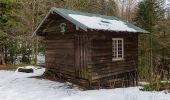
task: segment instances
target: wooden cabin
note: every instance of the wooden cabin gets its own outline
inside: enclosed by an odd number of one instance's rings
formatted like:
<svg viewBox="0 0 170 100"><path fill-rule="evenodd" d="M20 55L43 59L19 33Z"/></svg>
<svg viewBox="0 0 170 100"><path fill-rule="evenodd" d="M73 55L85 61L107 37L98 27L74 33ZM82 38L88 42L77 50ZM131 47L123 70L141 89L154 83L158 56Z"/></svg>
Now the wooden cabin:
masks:
<svg viewBox="0 0 170 100"><path fill-rule="evenodd" d="M48 13L33 34L44 38L45 48L45 65L48 70L48 72L53 73L54 76L60 79L69 81L83 87L88 88L98 88L105 87L103 88L112 87L118 87L134 85L137 81L138 54L138 35L141 33L149 33L142 29L113 16L108 16L100 15L69 10L58 8L53 7Z"/></svg>

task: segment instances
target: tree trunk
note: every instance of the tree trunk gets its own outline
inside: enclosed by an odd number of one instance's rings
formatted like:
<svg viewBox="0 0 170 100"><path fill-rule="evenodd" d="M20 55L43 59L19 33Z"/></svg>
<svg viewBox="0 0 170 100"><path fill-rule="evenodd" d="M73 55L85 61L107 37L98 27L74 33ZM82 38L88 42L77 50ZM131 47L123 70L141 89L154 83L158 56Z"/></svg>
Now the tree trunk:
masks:
<svg viewBox="0 0 170 100"><path fill-rule="evenodd" d="M5 65L4 53L2 52L0 52L0 65Z"/></svg>

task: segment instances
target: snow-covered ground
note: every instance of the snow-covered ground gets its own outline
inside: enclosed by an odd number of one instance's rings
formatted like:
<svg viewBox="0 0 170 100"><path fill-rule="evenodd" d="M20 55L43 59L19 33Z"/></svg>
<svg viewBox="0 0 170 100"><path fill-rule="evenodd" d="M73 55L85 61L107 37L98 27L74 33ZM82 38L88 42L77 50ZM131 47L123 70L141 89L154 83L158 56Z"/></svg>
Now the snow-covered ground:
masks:
<svg viewBox="0 0 170 100"><path fill-rule="evenodd" d="M28 77L30 77L29 73L27 77L27 74L19 73L11 71L0 71L0 100L170 100L170 94L166 94L162 91L163 92L144 92L139 90L140 87L119 88L117 89L106 89L96 90L82 91L75 87L72 89L68 88L68 85L63 83L55 82L43 79L29 78ZM18 75L24 75L24 77L18 77ZM4 81L4 80L8 80L9 81ZM17 73L17 77L16 79L16 75ZM13 78L8 78L11 77Z"/></svg>

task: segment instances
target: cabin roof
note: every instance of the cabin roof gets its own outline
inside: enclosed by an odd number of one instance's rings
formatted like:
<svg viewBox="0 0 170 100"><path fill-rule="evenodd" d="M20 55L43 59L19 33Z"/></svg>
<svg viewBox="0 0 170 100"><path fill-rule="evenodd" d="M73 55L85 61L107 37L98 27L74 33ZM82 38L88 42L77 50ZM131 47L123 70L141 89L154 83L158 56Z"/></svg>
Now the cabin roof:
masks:
<svg viewBox="0 0 170 100"><path fill-rule="evenodd" d="M120 19L116 17L112 16L106 16L97 14L87 13L76 11L70 10L59 8L52 7L44 19L40 24L36 30L35 29L34 36L42 26L50 14L54 14L55 13L63 17L68 20L74 24L78 27L84 30L84 31L93 30L101 30L108 31L125 32L142 33L149 33L149 32L142 29L134 25Z"/></svg>

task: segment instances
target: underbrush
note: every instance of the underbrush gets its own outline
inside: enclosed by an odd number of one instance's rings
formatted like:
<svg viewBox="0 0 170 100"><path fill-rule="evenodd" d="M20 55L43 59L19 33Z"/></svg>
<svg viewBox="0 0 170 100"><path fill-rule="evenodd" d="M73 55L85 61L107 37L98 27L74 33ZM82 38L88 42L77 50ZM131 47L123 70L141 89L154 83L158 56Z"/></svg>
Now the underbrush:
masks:
<svg viewBox="0 0 170 100"><path fill-rule="evenodd" d="M30 66L31 64L22 63L20 64L12 64L0 65L0 70L14 70L18 68L19 67L26 66Z"/></svg>
<svg viewBox="0 0 170 100"><path fill-rule="evenodd" d="M155 82L157 83L147 84L149 85L144 85L142 89L140 90L145 91L160 91L167 90L170 94L170 82Z"/></svg>
<svg viewBox="0 0 170 100"><path fill-rule="evenodd" d="M31 64L28 64L28 63L21 63L21 64L11 64L10 66L12 67L16 67L17 68L17 67L22 67L22 66L31 66ZM9 66L9 65L8 65Z"/></svg>

